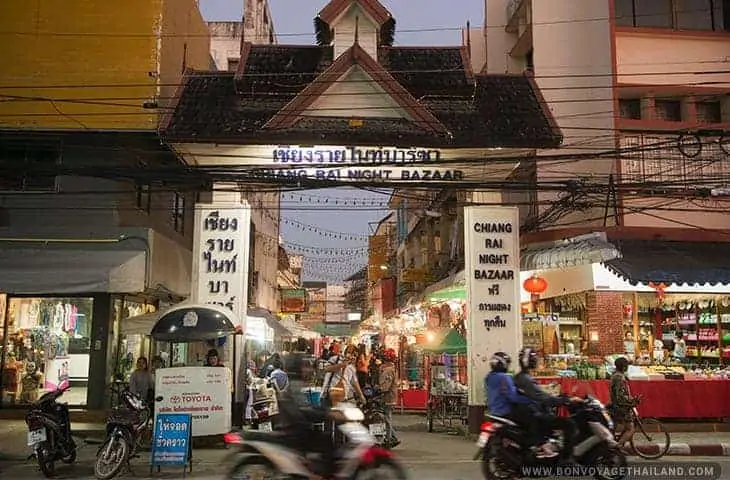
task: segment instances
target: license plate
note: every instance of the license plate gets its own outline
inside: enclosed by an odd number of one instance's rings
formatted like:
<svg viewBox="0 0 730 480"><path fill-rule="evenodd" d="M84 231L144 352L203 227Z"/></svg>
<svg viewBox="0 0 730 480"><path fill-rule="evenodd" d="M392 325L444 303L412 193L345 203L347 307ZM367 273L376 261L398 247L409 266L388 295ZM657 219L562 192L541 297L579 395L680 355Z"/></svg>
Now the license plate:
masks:
<svg viewBox="0 0 730 480"><path fill-rule="evenodd" d="M485 447L487 443L490 435L485 432L482 432L479 437L476 446L481 449Z"/></svg>
<svg viewBox="0 0 730 480"><path fill-rule="evenodd" d="M259 430L263 432L272 432L273 430L271 422L264 422L259 425Z"/></svg>
<svg viewBox="0 0 730 480"><path fill-rule="evenodd" d="M28 440L27 445L32 446L38 444L38 443L46 441L47 438L45 429L37 429L28 432Z"/></svg>
<svg viewBox="0 0 730 480"><path fill-rule="evenodd" d="M369 425L369 430L372 435L384 435L386 432L386 425L382 423L377 423L379 424L373 424Z"/></svg>

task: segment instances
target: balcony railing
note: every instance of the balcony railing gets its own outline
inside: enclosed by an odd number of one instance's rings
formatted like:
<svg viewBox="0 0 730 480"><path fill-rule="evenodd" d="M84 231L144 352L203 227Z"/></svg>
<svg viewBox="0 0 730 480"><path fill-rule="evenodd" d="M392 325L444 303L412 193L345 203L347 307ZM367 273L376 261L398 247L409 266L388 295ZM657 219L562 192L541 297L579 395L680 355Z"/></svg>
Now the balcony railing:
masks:
<svg viewBox="0 0 730 480"><path fill-rule="evenodd" d="M695 156L696 146L688 145L680 151L677 135L626 134L621 137L621 183L654 183L666 188L702 188L725 187L730 185L730 156L722 148L717 138L707 137L701 138L702 148L699 154Z"/></svg>

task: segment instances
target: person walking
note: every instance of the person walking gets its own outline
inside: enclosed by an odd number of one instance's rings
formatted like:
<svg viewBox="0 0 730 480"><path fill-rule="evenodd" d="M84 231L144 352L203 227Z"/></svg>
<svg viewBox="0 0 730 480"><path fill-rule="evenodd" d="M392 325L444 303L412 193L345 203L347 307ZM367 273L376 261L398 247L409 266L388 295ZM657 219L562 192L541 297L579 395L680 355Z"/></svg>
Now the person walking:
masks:
<svg viewBox="0 0 730 480"><path fill-rule="evenodd" d="M393 423L393 409L397 399L397 394L398 380L395 362L397 357L396 352L392 349L388 349L383 352L379 375L379 387L380 391L383 395L385 420L386 422L386 444L393 448L400 444Z"/></svg>

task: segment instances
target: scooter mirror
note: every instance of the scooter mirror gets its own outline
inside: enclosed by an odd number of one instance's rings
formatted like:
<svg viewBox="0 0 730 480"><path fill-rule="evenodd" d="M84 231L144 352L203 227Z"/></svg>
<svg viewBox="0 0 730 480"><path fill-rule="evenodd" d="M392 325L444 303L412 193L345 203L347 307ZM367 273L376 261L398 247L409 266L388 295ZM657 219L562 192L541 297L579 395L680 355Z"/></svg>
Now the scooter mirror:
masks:
<svg viewBox="0 0 730 480"><path fill-rule="evenodd" d="M157 402L161 402L163 399L163 397L162 396L158 396L153 399Z"/></svg>

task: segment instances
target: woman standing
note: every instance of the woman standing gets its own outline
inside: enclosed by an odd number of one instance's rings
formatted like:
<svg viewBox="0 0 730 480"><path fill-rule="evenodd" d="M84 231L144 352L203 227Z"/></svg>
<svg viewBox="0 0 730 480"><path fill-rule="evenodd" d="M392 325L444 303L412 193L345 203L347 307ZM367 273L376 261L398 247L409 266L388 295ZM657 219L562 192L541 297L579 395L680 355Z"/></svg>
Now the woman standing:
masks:
<svg viewBox="0 0 730 480"><path fill-rule="evenodd" d="M147 358L142 356L137 359L136 366L136 370L131 374L129 382L129 391L147 402L149 402L153 394L154 382L152 375L148 368Z"/></svg>
<svg viewBox="0 0 730 480"><path fill-rule="evenodd" d="M357 352L356 371L358 381L361 387L364 387L370 383L370 379L369 370L371 357L367 352L365 344L359 344L357 348Z"/></svg>

